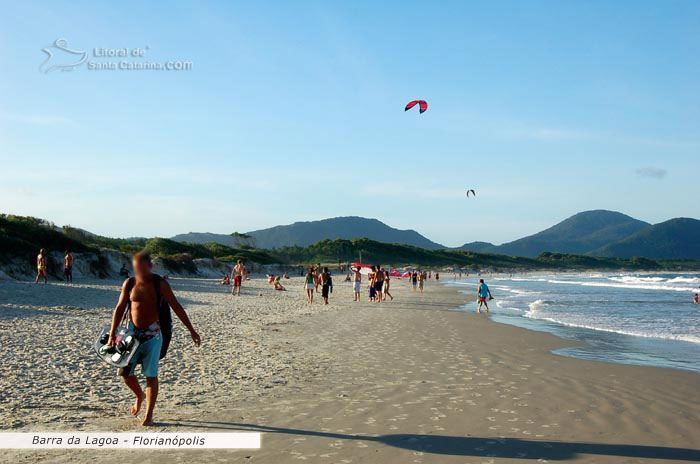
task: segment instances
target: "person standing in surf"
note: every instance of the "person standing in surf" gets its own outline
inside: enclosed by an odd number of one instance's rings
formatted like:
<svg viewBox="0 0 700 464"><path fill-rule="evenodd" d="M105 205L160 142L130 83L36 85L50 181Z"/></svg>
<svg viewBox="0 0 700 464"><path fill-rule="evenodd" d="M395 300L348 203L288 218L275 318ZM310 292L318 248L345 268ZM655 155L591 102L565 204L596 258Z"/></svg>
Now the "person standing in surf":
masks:
<svg viewBox="0 0 700 464"><path fill-rule="evenodd" d="M137 416L145 399L147 403L145 417L141 425L148 426L153 425L153 414L158 394L159 385L157 376L163 343L160 321L160 309L164 300L189 331L195 345L200 346L202 340L195 330L184 309L177 300L166 280L152 273L152 261L147 253L136 253L132 260L135 277L126 280L123 285L118 303L114 310L108 344L115 346L115 334L128 310L129 328L134 331L140 343L129 366L119 369L119 373L127 387L137 396L134 405L130 411L133 416ZM146 378L146 392L144 393L135 372L138 363L142 364L141 372Z"/></svg>
<svg viewBox="0 0 700 464"><path fill-rule="evenodd" d="M493 299L491 295L490 290L485 283L483 279L480 279L479 284L477 291L479 304L478 307L478 313L481 313L481 309L483 304L485 307L485 311L488 315L489 310L487 300L489 299Z"/></svg>

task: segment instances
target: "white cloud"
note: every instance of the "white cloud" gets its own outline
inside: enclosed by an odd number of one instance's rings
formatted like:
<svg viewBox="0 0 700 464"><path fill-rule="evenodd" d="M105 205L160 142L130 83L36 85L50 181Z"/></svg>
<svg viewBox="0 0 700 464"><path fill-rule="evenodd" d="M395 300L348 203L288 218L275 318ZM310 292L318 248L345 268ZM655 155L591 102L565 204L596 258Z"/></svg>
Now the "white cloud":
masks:
<svg viewBox="0 0 700 464"><path fill-rule="evenodd" d="M642 167L644 168L639 168L635 171L638 176L646 178L661 179L665 177L667 173L667 170L662 168L648 167Z"/></svg>

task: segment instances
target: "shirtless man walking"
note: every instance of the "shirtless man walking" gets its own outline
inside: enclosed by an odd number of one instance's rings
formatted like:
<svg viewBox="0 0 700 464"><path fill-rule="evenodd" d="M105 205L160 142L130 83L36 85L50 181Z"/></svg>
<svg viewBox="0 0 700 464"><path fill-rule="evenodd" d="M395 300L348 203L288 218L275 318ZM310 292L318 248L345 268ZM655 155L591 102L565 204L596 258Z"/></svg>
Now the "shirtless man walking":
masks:
<svg viewBox="0 0 700 464"><path fill-rule="evenodd" d="M232 291L232 295L240 296L241 292L242 281L247 275L247 271L241 259L239 259L234 267L232 271L232 278L233 282Z"/></svg>
<svg viewBox="0 0 700 464"><path fill-rule="evenodd" d="M35 284L39 282L40 277L43 278L45 285L47 282L47 263L46 250L42 248L39 253L37 257L37 275L35 280Z"/></svg>
<svg viewBox="0 0 700 464"><path fill-rule="evenodd" d="M114 311L108 345L115 345L115 334L127 310L129 311L129 326L135 333L140 343L129 365L119 370L120 376L136 397L135 403L131 410L132 416L137 416L145 398L147 402L146 413L142 425L146 426L153 425L153 414L158 394L158 368L163 340L159 320L159 305L158 294L165 300L189 331L192 339L196 346L200 346L201 340L191 323L185 311L176 298L166 280L152 273L152 264L150 256L144 253L136 253L132 261L135 277L124 282L118 304ZM141 372L146 378L146 392L144 393L135 374L135 370L139 360L142 364Z"/></svg>
<svg viewBox="0 0 700 464"><path fill-rule="evenodd" d="M72 268L74 260L74 256L72 254L70 250L66 250L64 258L64 276L67 282L72 283Z"/></svg>

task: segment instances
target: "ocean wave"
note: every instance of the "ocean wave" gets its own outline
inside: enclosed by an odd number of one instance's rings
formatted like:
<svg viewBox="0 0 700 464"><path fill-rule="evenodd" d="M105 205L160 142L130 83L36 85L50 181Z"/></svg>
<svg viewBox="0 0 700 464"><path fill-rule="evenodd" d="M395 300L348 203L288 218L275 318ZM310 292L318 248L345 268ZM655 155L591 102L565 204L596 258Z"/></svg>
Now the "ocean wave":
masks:
<svg viewBox="0 0 700 464"><path fill-rule="evenodd" d="M700 285L700 278L679 277L675 277L675 278L670 279L666 282L669 283L678 283L691 284L695 284Z"/></svg>
<svg viewBox="0 0 700 464"><path fill-rule="evenodd" d="M619 288L633 289L650 290L673 291L686 292L696 291L696 289L691 287L681 287L665 285L637 284L639 283L621 283L599 282L592 282L569 280L556 280L552 279L547 281L548 283L559 284L565 284L594 287Z"/></svg>
<svg viewBox="0 0 700 464"><path fill-rule="evenodd" d="M510 310L519 312L523 312L522 308L518 308L513 306L507 306L507 302L505 302L501 300L496 300L495 302L497 307L501 309Z"/></svg>
<svg viewBox="0 0 700 464"><path fill-rule="evenodd" d="M603 332L648 338L681 341L700 344L700 336L681 334L659 334L658 332L652 333L636 330L629 330L596 326L588 324L565 321L554 317L538 315L535 311L529 311L524 314L524 317L551 322L569 327L579 328Z"/></svg>
<svg viewBox="0 0 700 464"><path fill-rule="evenodd" d="M668 279L661 277L647 277L625 276L618 277L609 277L609 280L625 283L644 283L648 282L653 283L666 281Z"/></svg>
<svg viewBox="0 0 700 464"><path fill-rule="evenodd" d="M551 303L550 301L542 300L543 299L538 299L533 302L528 304L529 309L526 313L526 317L529 314L533 314L545 307L550 305Z"/></svg>

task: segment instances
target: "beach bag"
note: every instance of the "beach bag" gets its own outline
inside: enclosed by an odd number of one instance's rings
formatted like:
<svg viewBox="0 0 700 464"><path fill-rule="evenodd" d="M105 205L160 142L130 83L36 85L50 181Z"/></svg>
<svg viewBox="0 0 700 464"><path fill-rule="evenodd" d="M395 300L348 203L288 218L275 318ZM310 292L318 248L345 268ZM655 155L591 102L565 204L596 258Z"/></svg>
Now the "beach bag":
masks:
<svg viewBox="0 0 700 464"><path fill-rule="evenodd" d="M161 360L166 356L172 336L173 324L171 309L167 301L161 296L160 286L162 277L156 274L153 274L153 280L155 288L158 305L158 311L160 330L161 330L162 342L160 357ZM130 297L130 293L135 285L135 278L131 276L128 280L126 291L128 299ZM125 312L125 316L130 318L131 302L129 299L127 305L127 311Z"/></svg>

